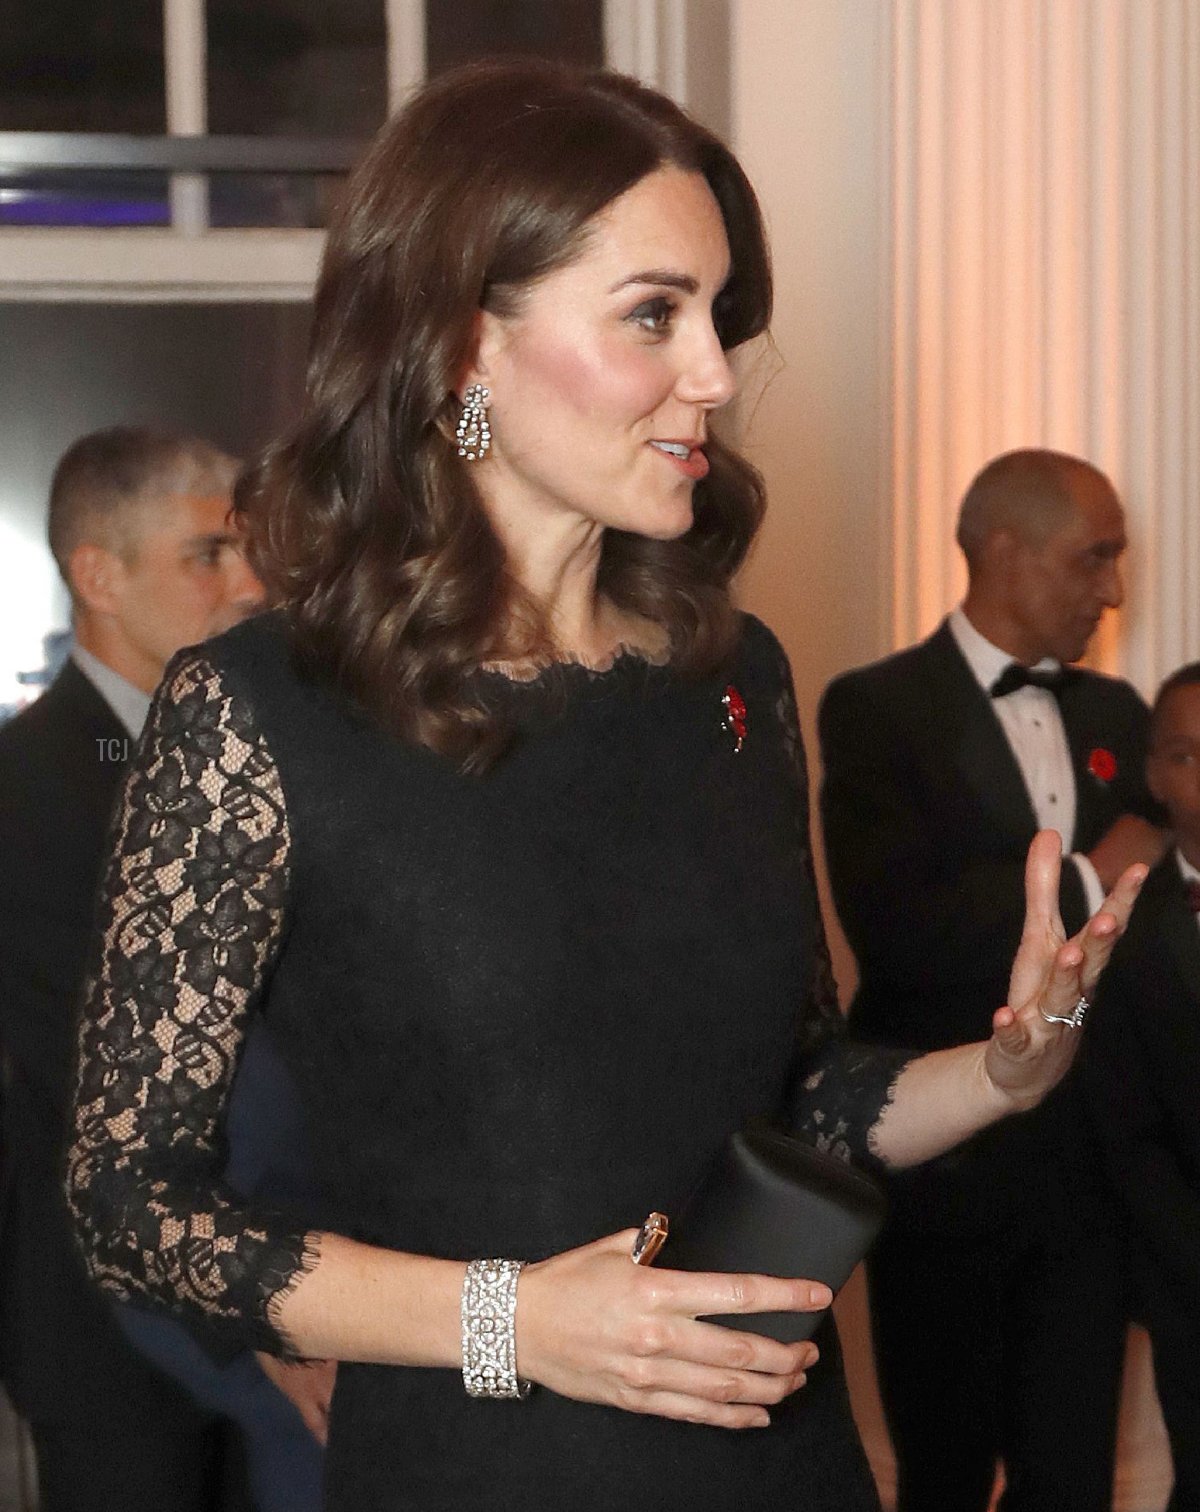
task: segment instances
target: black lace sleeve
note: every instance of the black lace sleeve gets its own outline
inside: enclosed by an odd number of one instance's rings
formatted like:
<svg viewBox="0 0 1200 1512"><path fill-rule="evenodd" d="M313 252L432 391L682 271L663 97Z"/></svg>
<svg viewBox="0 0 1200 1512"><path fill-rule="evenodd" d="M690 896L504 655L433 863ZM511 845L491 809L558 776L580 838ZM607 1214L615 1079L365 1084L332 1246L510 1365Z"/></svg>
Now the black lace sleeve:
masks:
<svg viewBox="0 0 1200 1512"><path fill-rule="evenodd" d="M811 974L798 1022L799 1060L793 1087L791 1113L794 1129L820 1149L845 1159L877 1167L882 1163L874 1148L873 1135L882 1113L893 1097L896 1080L913 1053L858 1043L849 1038L840 1006L820 907L810 835L808 771L790 670L782 649L775 643L778 682L774 710L781 740L789 757L795 781L795 801L792 807L805 884L804 905L810 937Z"/></svg>
<svg viewBox="0 0 1200 1512"><path fill-rule="evenodd" d="M280 1214L247 1210L220 1180L222 1116L254 998L281 937L288 880L289 831L278 772L246 701L230 694L216 668L199 653L188 653L169 667L117 810L113 855L101 895L99 961L85 992L79 1035L77 1093L67 1173L67 1195L93 1278L111 1294L236 1330L255 1347L288 1352L278 1328L278 1308L288 1290L315 1260L315 1240Z"/></svg>

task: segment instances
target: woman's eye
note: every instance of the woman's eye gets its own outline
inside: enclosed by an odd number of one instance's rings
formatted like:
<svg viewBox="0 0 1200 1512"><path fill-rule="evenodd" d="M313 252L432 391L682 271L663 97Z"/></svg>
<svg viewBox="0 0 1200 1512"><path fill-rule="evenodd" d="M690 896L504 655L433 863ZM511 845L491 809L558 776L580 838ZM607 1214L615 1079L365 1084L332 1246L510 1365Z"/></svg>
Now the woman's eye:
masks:
<svg viewBox="0 0 1200 1512"><path fill-rule="evenodd" d="M629 319L646 331L655 334L662 334L669 328L675 307L673 301L662 296L641 303L631 314Z"/></svg>

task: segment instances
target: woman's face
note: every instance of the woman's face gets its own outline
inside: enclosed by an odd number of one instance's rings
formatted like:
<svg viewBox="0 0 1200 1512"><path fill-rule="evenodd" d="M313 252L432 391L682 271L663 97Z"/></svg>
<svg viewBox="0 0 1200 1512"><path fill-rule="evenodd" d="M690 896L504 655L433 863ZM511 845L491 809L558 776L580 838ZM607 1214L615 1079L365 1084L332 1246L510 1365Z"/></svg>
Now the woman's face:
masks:
<svg viewBox="0 0 1200 1512"><path fill-rule="evenodd" d="M514 317L482 316L477 363L466 380L486 384L491 392L492 449L475 473L486 501L510 526L534 527L579 521L665 539L685 533L692 523L692 492L708 465L703 451L709 412L731 399L735 383L713 324L713 303L730 274L730 253L719 206L702 175L666 167L643 178L596 217L579 257L526 290Z"/></svg>

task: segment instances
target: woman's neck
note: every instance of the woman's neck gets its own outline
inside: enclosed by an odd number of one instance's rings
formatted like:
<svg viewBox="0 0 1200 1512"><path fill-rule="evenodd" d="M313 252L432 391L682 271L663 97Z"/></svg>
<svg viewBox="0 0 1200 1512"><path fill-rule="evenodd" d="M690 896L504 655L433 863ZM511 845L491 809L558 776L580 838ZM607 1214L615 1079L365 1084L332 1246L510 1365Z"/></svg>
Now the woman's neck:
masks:
<svg viewBox="0 0 1200 1512"><path fill-rule="evenodd" d="M545 659L546 655L580 662L588 666L603 667L623 648L644 652L656 659L665 649L666 635L657 624L615 606L599 592L597 584L605 529L594 521L565 519L548 521L536 532L506 529L504 519L489 511L506 551L509 572L535 615L539 631L533 656L523 656L519 650L505 665L510 670ZM518 633L515 638L518 646L524 638Z"/></svg>
<svg viewBox="0 0 1200 1512"><path fill-rule="evenodd" d="M533 635L517 632L512 638L512 651L486 663L492 669L518 678L538 672L548 661L571 661L596 669L606 669L624 650L640 654L652 661L665 660L669 638L660 625L618 607L596 592L593 583L591 594L561 595L550 607L530 599L531 608L538 621Z"/></svg>

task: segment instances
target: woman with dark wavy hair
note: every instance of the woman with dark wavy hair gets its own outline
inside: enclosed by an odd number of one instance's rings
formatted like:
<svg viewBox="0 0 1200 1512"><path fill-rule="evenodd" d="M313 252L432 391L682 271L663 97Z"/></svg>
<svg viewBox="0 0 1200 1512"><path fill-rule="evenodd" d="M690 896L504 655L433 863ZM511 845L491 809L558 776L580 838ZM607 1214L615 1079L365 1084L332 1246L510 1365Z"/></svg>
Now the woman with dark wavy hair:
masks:
<svg viewBox="0 0 1200 1512"><path fill-rule="evenodd" d="M1043 1095L1070 1063L1073 1031L1049 1020L1092 984L1128 912L1136 874L1081 937L1063 944L1055 910L1057 854L1044 836L1032 855L1028 935L989 1043L915 1059L849 1044L836 1006L812 877L805 776L788 665L769 631L732 609L728 589L763 512L759 477L710 431L735 388L727 353L765 328L771 302L767 252L754 194L729 150L658 94L611 74L509 63L443 77L386 127L352 180L319 277L305 414L245 481L239 497L255 560L280 608L172 663L125 790L103 903L103 936L81 1026L78 1106L68 1185L95 1277L116 1294L177 1310L276 1352L341 1361L329 1428L328 1506L339 1509L607 1509L632 1496L664 1509L872 1509L876 1497L850 1416L830 1320L813 1343L785 1344L704 1321L707 1315L826 1309L828 1289L804 1279L693 1274L630 1264L636 1222L650 1209L677 1210L729 1133L761 1114L848 1158L904 1166ZM219 1181L221 1117L250 1015L260 1014L299 1086L323 1199L303 1216L242 1201Z"/></svg>

